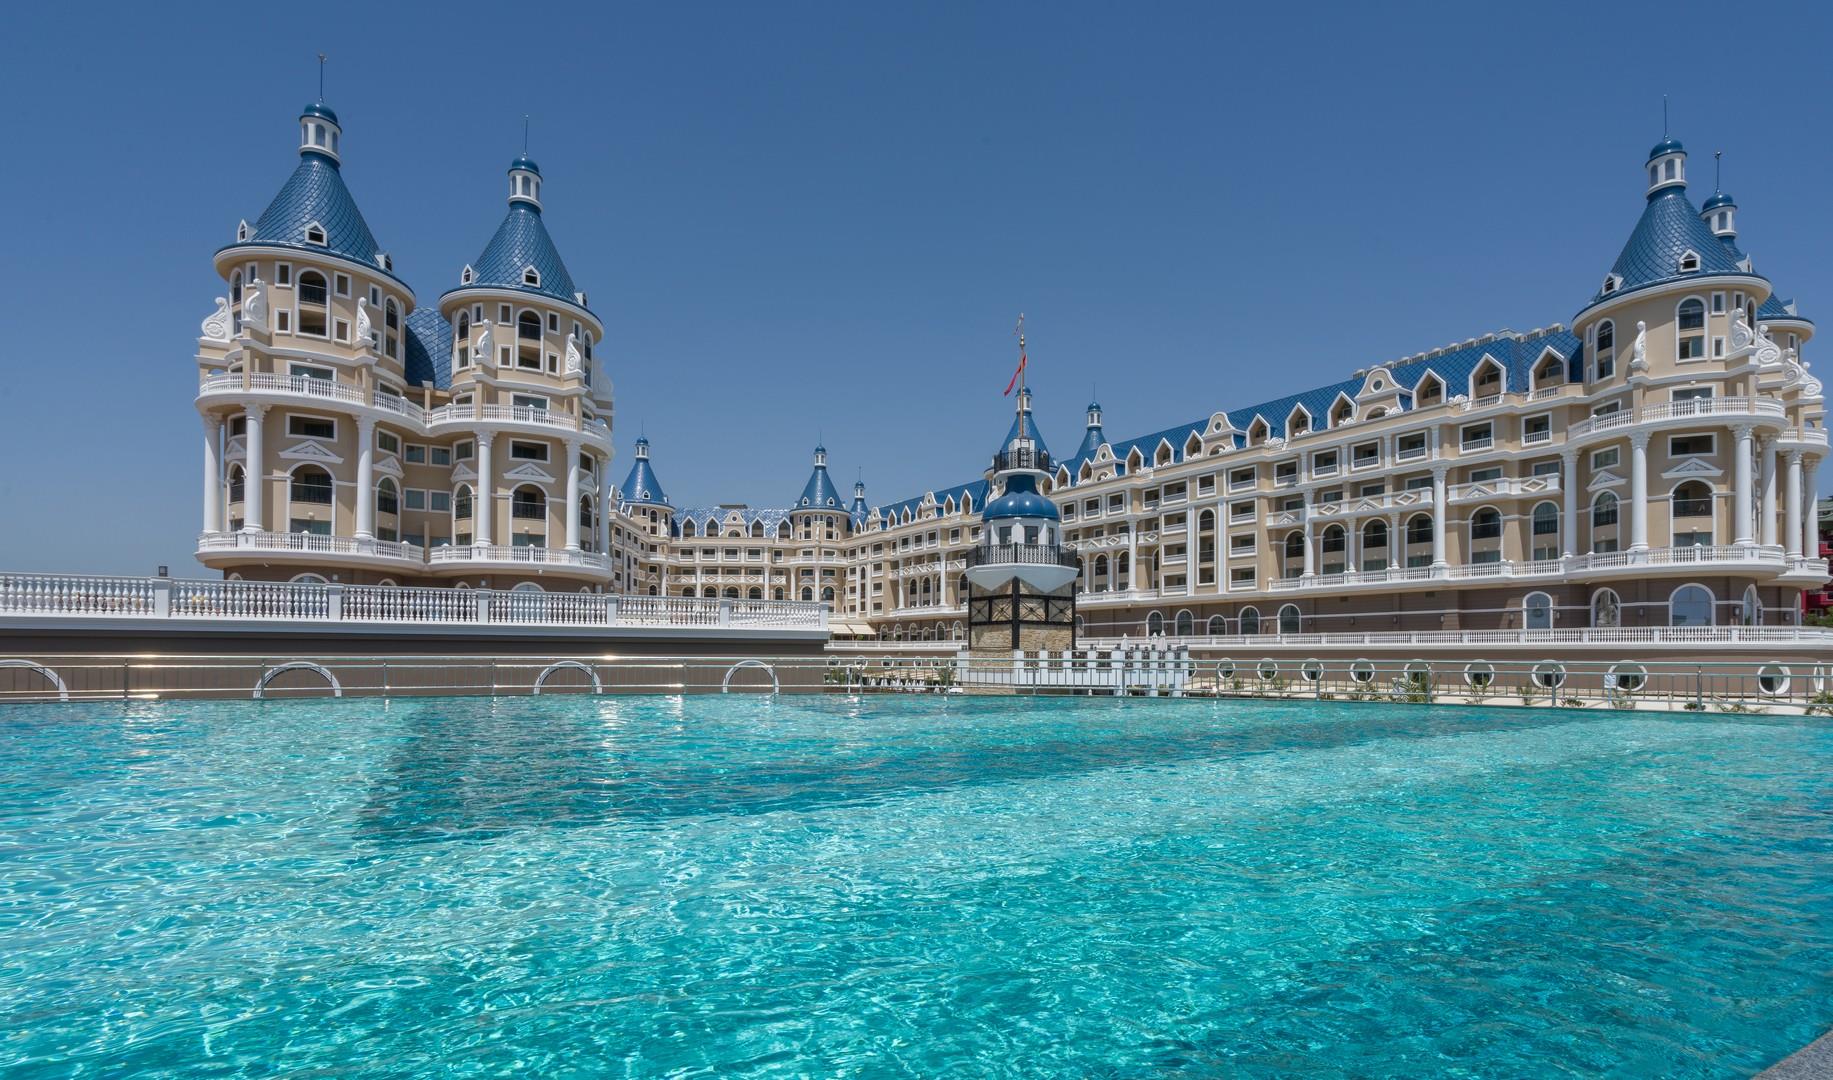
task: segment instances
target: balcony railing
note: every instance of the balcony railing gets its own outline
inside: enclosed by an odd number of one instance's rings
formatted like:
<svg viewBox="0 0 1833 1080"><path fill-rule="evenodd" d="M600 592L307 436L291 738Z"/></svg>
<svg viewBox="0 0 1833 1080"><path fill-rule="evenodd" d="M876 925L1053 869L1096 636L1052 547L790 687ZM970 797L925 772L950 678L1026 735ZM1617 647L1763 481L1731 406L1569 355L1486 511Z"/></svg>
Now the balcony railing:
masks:
<svg viewBox="0 0 1833 1080"><path fill-rule="evenodd" d="M424 560L424 548L408 543L299 532L234 532L230 533L203 533L198 539L197 550L200 554L242 551L320 555L346 555L393 559L420 562Z"/></svg>
<svg viewBox="0 0 1833 1080"><path fill-rule="evenodd" d="M1787 415L1783 403L1770 399L1736 396L1730 397L1682 400L1647 405L1635 410L1628 409L1589 418L1573 424L1568 430L1568 439L1641 424L1667 420L1717 416L1732 417L1764 416L1781 417Z"/></svg>
<svg viewBox="0 0 1833 1080"><path fill-rule="evenodd" d="M992 459L992 466L995 472L1014 470L1033 470L1047 472L1052 468L1052 460L1048 451L1040 449L1014 449L996 453Z"/></svg>
<svg viewBox="0 0 1833 1080"><path fill-rule="evenodd" d="M968 568L990 565L1037 565L1074 567L1079 564L1077 552L1054 545L1030 544L1005 544L1001 545L985 545L971 549L965 553L964 565Z"/></svg>
<svg viewBox="0 0 1833 1080"><path fill-rule="evenodd" d="M609 427L601 417L577 422L568 414L530 406L451 404L428 410L400 396L378 390L370 401L361 387L330 379L269 373L250 373L245 381L242 372L208 374L200 380L200 395L253 393L290 395L368 407L400 417L427 430L438 425L461 425L478 421L517 423L542 428L580 432L608 439Z"/></svg>
<svg viewBox="0 0 1833 1080"><path fill-rule="evenodd" d="M1609 570L1734 564L1757 569L1794 573L1781 547L1757 545L1721 545L1662 548L1576 555L1569 558L1463 564L1444 567L1438 574L1430 567L1405 567L1270 579L1267 590L1275 592L1389 585L1399 583L1444 580L1546 578Z"/></svg>
<svg viewBox="0 0 1833 1080"><path fill-rule="evenodd" d="M1202 647L1273 649L1285 647L1422 646L1515 646L1539 648L1552 645L1650 646L1732 644L1803 644L1833 648L1833 629L1789 626L1701 626L1697 627L1590 628L1527 630L1470 630L1279 633L1171 636L1149 639L1155 643ZM1122 648L1122 638L1084 637L1078 642L1085 648ZM1123 644L1137 648L1143 641L1130 637Z"/></svg>
<svg viewBox="0 0 1833 1080"><path fill-rule="evenodd" d="M0 626L10 619L111 619L242 622L249 621L288 621L343 624L576 626L580 627L705 628L826 632L828 612L824 604L809 602L621 595L600 593L543 592L234 581L193 581L173 579L24 574L0 575Z"/></svg>
<svg viewBox="0 0 1833 1080"><path fill-rule="evenodd" d="M609 569L609 558L603 554L535 546L493 545L449 545L433 548L427 561L433 565L471 564L476 563L506 563L589 568L604 570Z"/></svg>

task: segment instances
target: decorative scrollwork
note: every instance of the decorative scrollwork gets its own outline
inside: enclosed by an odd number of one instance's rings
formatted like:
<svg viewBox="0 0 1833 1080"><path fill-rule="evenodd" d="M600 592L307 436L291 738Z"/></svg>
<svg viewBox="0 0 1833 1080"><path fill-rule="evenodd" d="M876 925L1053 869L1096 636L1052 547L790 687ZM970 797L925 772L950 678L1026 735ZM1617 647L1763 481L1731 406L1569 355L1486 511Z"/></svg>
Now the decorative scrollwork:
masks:
<svg viewBox="0 0 1833 1080"><path fill-rule="evenodd" d="M268 307L266 293L267 285L257 276L245 289L243 302L242 317L244 327L265 330L267 326Z"/></svg>
<svg viewBox="0 0 1833 1080"><path fill-rule="evenodd" d="M208 341L227 343L233 338L233 321L228 300L224 297L216 297L216 310L201 323L202 337Z"/></svg>

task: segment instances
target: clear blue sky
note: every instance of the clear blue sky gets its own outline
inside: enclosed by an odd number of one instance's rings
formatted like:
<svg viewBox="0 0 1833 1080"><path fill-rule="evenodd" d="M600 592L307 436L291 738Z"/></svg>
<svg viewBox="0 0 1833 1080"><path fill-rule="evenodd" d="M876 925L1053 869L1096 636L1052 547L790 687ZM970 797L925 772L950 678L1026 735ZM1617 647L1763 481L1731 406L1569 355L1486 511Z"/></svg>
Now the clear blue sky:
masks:
<svg viewBox="0 0 1833 1080"><path fill-rule="evenodd" d="M861 467L875 501L973 478L1007 424L1014 316L1025 311L1044 434L1060 448L1077 440L1091 385L1098 385L1111 437L1143 432L1344 376L1353 369L1499 328L1567 321L1606 272L1640 212L1644 153L1661 136L1661 94L1672 94L1672 131L1692 150L1693 197L1704 198L1718 148L1755 265L1824 326L1833 323L1826 12L1820 7L1486 5L1309 9L1291 5L867 4L600 7L317 5L301 10L13 5L6 14L4 199L12 209L0 272L11 394L0 406L0 567L193 574L200 487L193 353L198 324L222 289L209 256L267 203L294 165L296 110L315 96L316 52L331 54L326 99L345 122L345 175L374 232L424 300L435 299L482 248L504 211L504 170L530 113L549 223L569 267L607 324L621 477L640 426L675 502L784 503L800 491L818 433L844 485Z"/></svg>

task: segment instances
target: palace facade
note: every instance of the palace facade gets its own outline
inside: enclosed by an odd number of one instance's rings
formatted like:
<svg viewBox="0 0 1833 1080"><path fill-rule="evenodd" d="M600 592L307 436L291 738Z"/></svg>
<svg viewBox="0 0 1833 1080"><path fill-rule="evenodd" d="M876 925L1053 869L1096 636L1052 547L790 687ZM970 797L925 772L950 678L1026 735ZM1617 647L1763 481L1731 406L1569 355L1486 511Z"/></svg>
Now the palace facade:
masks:
<svg viewBox="0 0 1833 1080"><path fill-rule="evenodd" d="M1817 468L1829 450L1822 388L1803 358L1814 324L1778 296L1740 245L1733 198L1688 199L1685 149L1666 139L1647 158L1645 204L1620 255L1570 322L1526 332L1502 331L1354 371L1342 380L1263 403L1233 406L1143 435L1110 439L1100 405L1090 404L1074 450L1054 457L1036 433L1038 488L1060 511L1062 543L1078 557L1077 619L1084 637L1793 624L1828 573L1815 525ZM911 641L964 639L968 573L987 501L1003 493L995 471L890 504L840 494L820 446L800 495L777 506L676 507L643 439L621 484L613 483L612 387L595 345L606 331L560 257L543 216L542 173L526 156L510 163L507 211L494 235L438 296L417 295L371 232L342 177L341 127L330 109L312 104L300 117L299 163L276 197L214 257L225 288L196 349L204 447L200 561L231 578L826 601L838 635Z"/></svg>

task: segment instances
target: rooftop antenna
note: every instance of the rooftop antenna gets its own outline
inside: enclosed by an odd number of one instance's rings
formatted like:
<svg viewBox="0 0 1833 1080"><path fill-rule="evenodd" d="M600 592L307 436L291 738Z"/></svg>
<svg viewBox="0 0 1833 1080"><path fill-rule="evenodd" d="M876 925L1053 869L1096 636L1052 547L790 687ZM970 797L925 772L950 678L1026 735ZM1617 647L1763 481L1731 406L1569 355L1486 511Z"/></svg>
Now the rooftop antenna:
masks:
<svg viewBox="0 0 1833 1080"><path fill-rule="evenodd" d="M1722 150L1716 150L1714 153L1715 169L1715 194L1721 193L1722 189L1721 176L1722 172L1721 168Z"/></svg>
<svg viewBox="0 0 1833 1080"><path fill-rule="evenodd" d="M1021 354L1018 369L1019 387L1021 399L1026 389L1025 369L1027 365L1026 350L1026 341L1024 333L1024 313L1020 312L1015 327Z"/></svg>
<svg viewBox="0 0 1833 1080"><path fill-rule="evenodd" d="M319 69L318 104L323 104L324 98L324 86L325 68L327 57L324 52L318 53Z"/></svg>
<svg viewBox="0 0 1833 1080"><path fill-rule="evenodd" d="M1669 99L1667 94L1663 94L1663 137L1664 141L1668 139L1669 135Z"/></svg>
<svg viewBox="0 0 1833 1080"><path fill-rule="evenodd" d="M523 154L525 158L528 152L529 134L529 115L524 113L524 137Z"/></svg>

